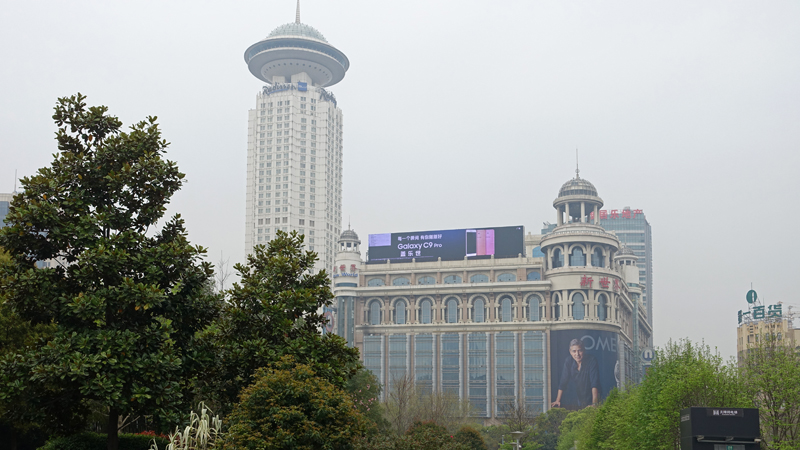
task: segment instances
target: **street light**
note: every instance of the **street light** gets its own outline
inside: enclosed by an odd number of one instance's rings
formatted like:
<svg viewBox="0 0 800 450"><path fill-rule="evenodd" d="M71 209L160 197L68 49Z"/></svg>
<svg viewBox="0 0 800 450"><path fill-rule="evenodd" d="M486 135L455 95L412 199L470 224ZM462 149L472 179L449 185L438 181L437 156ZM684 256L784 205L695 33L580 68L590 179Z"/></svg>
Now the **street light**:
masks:
<svg viewBox="0 0 800 450"><path fill-rule="evenodd" d="M525 433L521 431L515 431L510 433L515 440L515 449L518 450L521 448L519 442L519 438L523 436Z"/></svg>

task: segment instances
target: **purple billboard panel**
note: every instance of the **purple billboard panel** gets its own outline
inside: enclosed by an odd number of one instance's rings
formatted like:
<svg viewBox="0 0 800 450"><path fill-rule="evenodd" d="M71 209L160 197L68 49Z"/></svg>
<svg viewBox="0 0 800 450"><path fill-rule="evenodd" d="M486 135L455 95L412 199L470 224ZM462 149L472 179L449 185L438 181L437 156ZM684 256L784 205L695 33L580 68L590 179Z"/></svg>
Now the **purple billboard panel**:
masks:
<svg viewBox="0 0 800 450"><path fill-rule="evenodd" d="M596 404L604 400L613 388L618 386L619 373L618 338L616 333L607 331L577 329L553 331L550 333L551 385L551 406L575 410Z"/></svg>

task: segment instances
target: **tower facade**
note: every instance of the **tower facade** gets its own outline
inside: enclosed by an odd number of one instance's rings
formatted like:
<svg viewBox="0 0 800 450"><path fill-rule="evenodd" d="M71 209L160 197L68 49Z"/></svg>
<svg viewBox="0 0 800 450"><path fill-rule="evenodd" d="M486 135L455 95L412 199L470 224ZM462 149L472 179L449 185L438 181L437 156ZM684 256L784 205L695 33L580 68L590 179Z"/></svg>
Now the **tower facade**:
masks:
<svg viewBox="0 0 800 450"><path fill-rule="evenodd" d="M10 204L13 199L13 194L0 193L0 228L4 227L4 220L9 211Z"/></svg>
<svg viewBox="0 0 800 450"><path fill-rule="evenodd" d="M599 223L604 229L615 232L622 244L628 247L638 258L639 279L638 283L642 290L642 301L648 313L648 321L652 326L653 310L653 274L651 226L641 209L632 209L626 205L621 211L613 209L608 211L604 210L599 211Z"/></svg>
<svg viewBox="0 0 800 450"><path fill-rule="evenodd" d="M255 108L249 111L248 124L247 179L245 243L247 254L255 245L268 243L278 230L289 231L295 230L305 235L307 248L318 253L319 259L315 269L332 271L337 243L341 231L343 114L334 95L325 88L342 81L350 62L343 53L328 43L322 34L311 26L300 23L299 4L295 22L279 26L264 39L250 46L245 53L245 60L251 73L266 84L256 96Z"/></svg>

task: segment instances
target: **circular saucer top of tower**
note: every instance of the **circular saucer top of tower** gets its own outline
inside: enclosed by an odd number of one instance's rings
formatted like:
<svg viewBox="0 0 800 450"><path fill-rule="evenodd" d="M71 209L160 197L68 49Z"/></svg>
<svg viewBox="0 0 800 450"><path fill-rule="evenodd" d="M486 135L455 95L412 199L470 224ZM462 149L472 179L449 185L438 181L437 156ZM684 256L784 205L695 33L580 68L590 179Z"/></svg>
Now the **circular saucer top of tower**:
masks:
<svg viewBox="0 0 800 450"><path fill-rule="evenodd" d="M309 25L300 22L298 1L298 12L295 22L282 25L273 30L266 38L252 45L245 51L244 58L251 73L257 78L271 85L276 77L282 77L285 82L290 82L292 76L304 72L310 77L314 85L324 87L333 85L342 80L349 67L349 60L343 53L331 45L319 31Z"/></svg>

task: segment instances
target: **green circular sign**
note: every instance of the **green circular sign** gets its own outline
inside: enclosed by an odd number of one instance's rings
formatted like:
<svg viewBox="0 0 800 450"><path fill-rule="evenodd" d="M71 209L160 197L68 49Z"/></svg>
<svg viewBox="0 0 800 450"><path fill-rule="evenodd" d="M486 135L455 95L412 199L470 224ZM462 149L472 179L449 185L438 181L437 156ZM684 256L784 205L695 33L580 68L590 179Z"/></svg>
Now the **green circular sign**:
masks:
<svg viewBox="0 0 800 450"><path fill-rule="evenodd" d="M749 290L747 293L746 298L749 304L750 303L755 303L758 297L756 291L752 290Z"/></svg>

